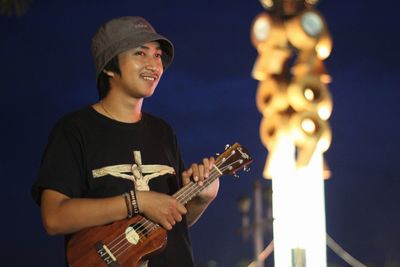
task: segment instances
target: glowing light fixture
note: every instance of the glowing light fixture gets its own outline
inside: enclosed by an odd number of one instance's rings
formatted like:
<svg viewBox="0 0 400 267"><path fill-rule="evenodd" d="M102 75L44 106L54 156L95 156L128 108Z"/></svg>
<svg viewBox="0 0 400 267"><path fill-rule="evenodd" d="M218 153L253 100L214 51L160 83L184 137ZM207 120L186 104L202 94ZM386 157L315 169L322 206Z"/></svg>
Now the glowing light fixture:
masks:
<svg viewBox="0 0 400 267"><path fill-rule="evenodd" d="M321 17L314 12L310 11L304 13L301 17L300 22L304 32L313 37L317 37L322 33L324 26Z"/></svg>
<svg viewBox="0 0 400 267"><path fill-rule="evenodd" d="M333 109L333 102L327 85L332 79L326 71L323 62L330 54L332 49L332 41L325 22L321 14L311 7L318 0L259 0L264 8L271 13L260 13L254 20L251 31L251 39L259 54L252 71L252 76L259 81L256 98L257 108L264 115L260 127L260 137L263 144L268 150L268 155L263 173L265 178L272 178L273 200L273 208L274 258L276 267L326 267L326 255L324 193L324 178L330 177L330 171L322 155L330 146L332 136L328 121ZM295 50L298 56L290 69L288 60Z"/></svg>
<svg viewBox="0 0 400 267"><path fill-rule="evenodd" d="M333 107L333 103L332 98L326 85L322 83L319 77L314 75L314 76L309 75L309 76L300 77L292 82L289 86L287 94L290 105L297 111L300 112L304 111L315 112L319 115L322 120L327 120L330 116L332 112Z"/></svg>

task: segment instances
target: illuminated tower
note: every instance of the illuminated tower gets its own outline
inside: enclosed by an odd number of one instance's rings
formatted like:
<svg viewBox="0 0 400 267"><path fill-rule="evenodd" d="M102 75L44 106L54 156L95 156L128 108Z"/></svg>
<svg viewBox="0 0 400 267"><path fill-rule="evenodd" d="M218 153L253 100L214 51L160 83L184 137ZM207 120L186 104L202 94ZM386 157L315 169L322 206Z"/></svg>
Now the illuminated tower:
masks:
<svg viewBox="0 0 400 267"><path fill-rule="evenodd" d="M273 195L273 213L274 255L276 267L326 267L326 245L324 179L330 175L322 154L329 148L331 141L331 132L328 121L333 107L332 99L327 86L331 79L324 67L323 60L329 56L332 48L332 42L324 18L314 7L316 0L260 0L265 10L254 19L251 31L251 40L259 54L252 72L252 77L259 81L256 98L257 108L263 115L260 127L260 137L268 152L263 177L272 179Z"/></svg>

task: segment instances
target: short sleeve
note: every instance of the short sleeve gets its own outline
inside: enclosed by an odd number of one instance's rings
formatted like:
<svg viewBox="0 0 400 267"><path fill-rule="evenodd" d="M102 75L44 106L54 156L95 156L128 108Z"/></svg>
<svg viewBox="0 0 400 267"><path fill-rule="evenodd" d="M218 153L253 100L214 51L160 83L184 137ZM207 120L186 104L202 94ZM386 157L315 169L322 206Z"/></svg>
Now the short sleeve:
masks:
<svg viewBox="0 0 400 267"><path fill-rule="evenodd" d="M41 192L45 189L52 189L70 197L80 197L84 189L85 181L84 177L85 171L84 172L83 141L79 134L77 127L73 127L72 123L65 120L60 120L55 126L50 134L47 146L43 155L37 179L32 188L32 196L36 203L40 205Z"/></svg>
<svg viewBox="0 0 400 267"><path fill-rule="evenodd" d="M171 150L175 160L175 170L177 175L178 181L177 179L178 187L180 188L183 186L182 181L182 173L185 169L185 166L183 158L181 152L180 147L178 142L177 137L175 133L172 128L170 128L171 138Z"/></svg>

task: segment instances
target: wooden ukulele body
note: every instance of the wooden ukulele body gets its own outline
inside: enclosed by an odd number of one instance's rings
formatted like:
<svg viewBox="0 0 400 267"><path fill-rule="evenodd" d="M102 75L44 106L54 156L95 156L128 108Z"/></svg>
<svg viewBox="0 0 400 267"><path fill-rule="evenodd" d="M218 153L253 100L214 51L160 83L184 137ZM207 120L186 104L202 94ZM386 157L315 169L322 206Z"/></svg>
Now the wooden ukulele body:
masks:
<svg viewBox="0 0 400 267"><path fill-rule="evenodd" d="M68 263L72 267L136 267L140 261L153 254L161 250L165 247L167 240L167 235L166 230L151 222L139 215L132 218L118 221L108 225L94 227L80 231L73 236L68 243L67 256ZM148 231L142 230L144 225L152 224L154 226Z"/></svg>

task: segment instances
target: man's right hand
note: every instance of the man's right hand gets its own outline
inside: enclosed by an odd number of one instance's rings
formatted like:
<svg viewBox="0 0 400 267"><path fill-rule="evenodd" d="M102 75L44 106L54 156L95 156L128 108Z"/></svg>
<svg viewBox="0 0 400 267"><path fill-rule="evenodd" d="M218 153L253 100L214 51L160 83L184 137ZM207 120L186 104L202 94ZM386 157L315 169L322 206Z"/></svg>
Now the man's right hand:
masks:
<svg viewBox="0 0 400 267"><path fill-rule="evenodd" d="M180 222L182 219L182 215L187 213L185 206L181 204L178 200L171 196L153 191L136 191L136 195L139 209L142 214L147 218L156 223L161 224L166 230L171 230L173 226L176 222Z"/></svg>

